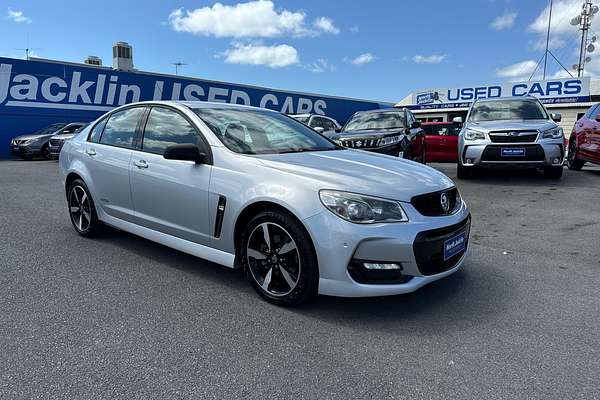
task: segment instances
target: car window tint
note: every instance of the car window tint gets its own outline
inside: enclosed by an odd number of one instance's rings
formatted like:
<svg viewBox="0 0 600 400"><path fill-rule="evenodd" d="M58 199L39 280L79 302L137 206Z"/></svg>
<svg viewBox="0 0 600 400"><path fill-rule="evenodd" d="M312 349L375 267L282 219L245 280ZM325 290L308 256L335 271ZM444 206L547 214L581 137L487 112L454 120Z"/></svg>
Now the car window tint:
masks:
<svg viewBox="0 0 600 400"><path fill-rule="evenodd" d="M110 116L108 121L101 136L100 143L121 147L129 148L133 148L133 141L137 125L141 116L145 109L141 107L137 107L135 108L131 108L115 113Z"/></svg>
<svg viewBox="0 0 600 400"><path fill-rule="evenodd" d="M60 134L67 134L72 133L79 129L82 126L78 125L69 125L61 130L59 133Z"/></svg>
<svg viewBox="0 0 600 400"><path fill-rule="evenodd" d="M145 151L162 155L167 147L178 144L197 144L198 134L195 128L181 115L175 111L166 108L158 107L154 107L151 111L145 129L141 148Z"/></svg>
<svg viewBox="0 0 600 400"><path fill-rule="evenodd" d="M97 123L91 131L88 137L88 141L97 143L109 118L105 118L98 123Z"/></svg>
<svg viewBox="0 0 600 400"><path fill-rule="evenodd" d="M323 124L326 131L334 130L336 129L335 125L332 120L327 119L323 119Z"/></svg>
<svg viewBox="0 0 600 400"><path fill-rule="evenodd" d="M310 127L312 128L319 127L323 127L322 119L318 117L313 117L310 123Z"/></svg>

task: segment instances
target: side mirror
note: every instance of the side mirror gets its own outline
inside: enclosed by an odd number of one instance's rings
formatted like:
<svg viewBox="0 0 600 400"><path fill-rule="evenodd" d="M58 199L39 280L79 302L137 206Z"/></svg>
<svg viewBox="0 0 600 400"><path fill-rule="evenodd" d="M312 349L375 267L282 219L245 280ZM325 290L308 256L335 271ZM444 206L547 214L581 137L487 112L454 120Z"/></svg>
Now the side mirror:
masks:
<svg viewBox="0 0 600 400"><path fill-rule="evenodd" d="M551 113L550 115L552 120L555 122L561 122L562 118L562 115L559 113Z"/></svg>
<svg viewBox="0 0 600 400"><path fill-rule="evenodd" d="M462 124L463 122L463 118L461 117L454 117L452 120L452 122Z"/></svg>
<svg viewBox="0 0 600 400"><path fill-rule="evenodd" d="M416 129L421 127L422 125L420 121L413 121L411 125L411 129Z"/></svg>
<svg viewBox="0 0 600 400"><path fill-rule="evenodd" d="M316 132L321 133L322 133L326 130L322 127L315 127L313 128Z"/></svg>
<svg viewBox="0 0 600 400"><path fill-rule="evenodd" d="M206 154L201 152L197 146L192 144L180 144L167 147L164 152L163 157L170 160L192 161L198 164L203 163L206 157Z"/></svg>
<svg viewBox="0 0 600 400"><path fill-rule="evenodd" d="M341 133L343 128L339 127L341 128L336 128L335 131L337 133Z"/></svg>

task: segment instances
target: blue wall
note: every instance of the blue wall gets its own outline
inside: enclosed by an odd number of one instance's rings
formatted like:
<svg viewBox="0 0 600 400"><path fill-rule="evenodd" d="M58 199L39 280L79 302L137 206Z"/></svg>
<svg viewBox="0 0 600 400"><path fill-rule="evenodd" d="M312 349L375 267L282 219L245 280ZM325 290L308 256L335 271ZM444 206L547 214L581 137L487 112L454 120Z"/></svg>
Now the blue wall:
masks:
<svg viewBox="0 0 600 400"><path fill-rule="evenodd" d="M89 122L114 107L134 101L180 99L225 102L264 107L288 113L304 113L309 112L328 115L343 123L354 113L358 111L389 107L391 104L285 91L197 79L181 78L176 76L137 72L121 72L110 69L47 61L0 58L0 158L9 157L8 146L12 137L30 133L56 122Z"/></svg>

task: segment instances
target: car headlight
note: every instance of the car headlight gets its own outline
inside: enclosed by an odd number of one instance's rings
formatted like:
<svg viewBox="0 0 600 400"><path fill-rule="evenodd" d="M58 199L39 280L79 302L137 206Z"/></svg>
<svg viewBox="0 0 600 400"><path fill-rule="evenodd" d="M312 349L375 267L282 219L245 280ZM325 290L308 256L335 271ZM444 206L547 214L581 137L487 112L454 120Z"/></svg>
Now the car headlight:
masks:
<svg viewBox="0 0 600 400"><path fill-rule="evenodd" d="M390 136L382 138L379 142L379 146L386 146L394 144L400 142L402 138L402 135L398 135L394 136Z"/></svg>
<svg viewBox="0 0 600 400"><path fill-rule="evenodd" d="M478 140L485 139L485 134L482 132L470 129L466 129L464 135L465 140Z"/></svg>
<svg viewBox="0 0 600 400"><path fill-rule="evenodd" d="M557 127L544 131L543 134L543 138L559 139L565 136L562 128L561 127Z"/></svg>
<svg viewBox="0 0 600 400"><path fill-rule="evenodd" d="M366 224L388 222L407 222L408 218L399 202L368 196L346 192L329 190L321 190L319 194L322 204L329 210L341 218L350 222L362 224Z"/></svg>

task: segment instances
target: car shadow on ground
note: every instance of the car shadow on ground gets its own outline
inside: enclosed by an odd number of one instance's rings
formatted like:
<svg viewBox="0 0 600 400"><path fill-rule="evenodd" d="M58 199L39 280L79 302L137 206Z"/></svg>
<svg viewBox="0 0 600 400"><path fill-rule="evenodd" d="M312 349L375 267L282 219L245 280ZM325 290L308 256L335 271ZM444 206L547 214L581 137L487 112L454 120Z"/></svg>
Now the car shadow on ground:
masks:
<svg viewBox="0 0 600 400"><path fill-rule="evenodd" d="M484 272L479 268L472 269L467 257L465 269L424 287L413 293L395 296L364 298L340 298L321 295L308 304L283 310L283 312L295 314L299 317L315 319L325 323L356 328L360 327L363 331L395 332L399 330L409 330L426 325L432 333L438 330L460 330L466 327L480 324L500 313L505 309L506 297L497 295L489 296L492 290L484 280ZM199 292L206 281L213 285L227 287L227 291L219 291L218 295L226 298L211 301L226 301L228 296L246 298L245 303L255 304L258 312L264 312L265 308L276 307L261 300L251 287L242 271L227 268L155 243L128 233L109 228L98 240L106 242L128 252L133 252L139 256L153 260L168 268L174 268L190 274L194 279L198 279ZM510 296L510 288L503 288L503 294Z"/></svg>

